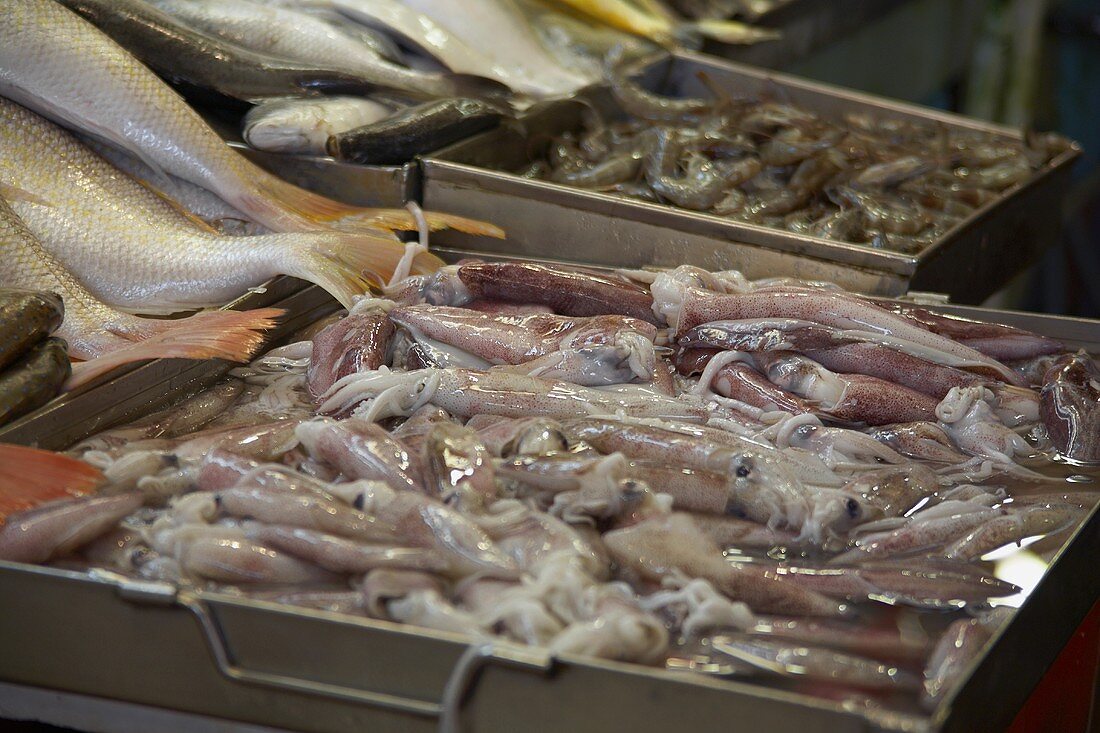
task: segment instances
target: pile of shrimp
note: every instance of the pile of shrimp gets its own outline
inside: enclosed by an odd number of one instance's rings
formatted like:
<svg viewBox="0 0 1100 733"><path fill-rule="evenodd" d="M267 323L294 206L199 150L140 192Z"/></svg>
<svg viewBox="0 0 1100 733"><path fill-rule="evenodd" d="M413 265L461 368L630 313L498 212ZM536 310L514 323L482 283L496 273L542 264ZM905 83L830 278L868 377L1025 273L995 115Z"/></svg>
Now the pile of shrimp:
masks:
<svg viewBox="0 0 1100 733"><path fill-rule="evenodd" d="M1070 144L1061 136L1029 134L1026 141L916 119L882 118L854 112L837 119L823 117L806 108L775 99L677 98L654 95L618 71L613 58L606 68L609 87L627 119L608 121L592 108L581 131L558 135L548 147L545 156L522 171L524 176L660 203L793 233L907 254L919 253L976 210L1029 179Z"/></svg>

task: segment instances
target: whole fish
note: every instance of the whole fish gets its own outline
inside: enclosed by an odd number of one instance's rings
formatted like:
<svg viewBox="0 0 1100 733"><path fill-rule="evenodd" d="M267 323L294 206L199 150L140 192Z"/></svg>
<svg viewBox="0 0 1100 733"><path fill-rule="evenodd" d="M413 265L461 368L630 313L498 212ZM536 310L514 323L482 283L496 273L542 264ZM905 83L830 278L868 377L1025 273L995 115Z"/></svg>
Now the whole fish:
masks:
<svg viewBox="0 0 1100 733"><path fill-rule="evenodd" d="M46 292L24 289L37 286L29 281L18 282L14 278L0 278L0 286L8 286L0 291L0 370L17 360L33 345L57 329L64 315L64 305L60 296L46 287ZM7 230L10 212L0 198L0 243L8 241L9 237ZM0 268L5 265L0 259ZM17 283L23 287L16 288Z"/></svg>
<svg viewBox="0 0 1100 733"><path fill-rule="evenodd" d="M453 0L444 4L427 0L403 0L404 5L431 18L472 47L485 50L493 59L524 77L539 80L548 94L567 94L594 81L562 66L542 45L532 28L511 0ZM478 22L470 23L469 18L477 18Z"/></svg>
<svg viewBox="0 0 1100 733"><path fill-rule="evenodd" d="M154 4L163 10L204 31L251 50L303 63L344 70L375 85L427 98L460 94L507 94L507 88L491 80L477 77L448 75L415 70L385 60L357 39L321 19L287 9L267 6L246 0L227 3L216 0L155 0Z"/></svg>
<svg viewBox="0 0 1100 733"><path fill-rule="evenodd" d="M41 381L28 394L52 396L71 374L65 350L74 357L93 361L78 365L77 370L82 382L123 363L159 357L196 358L221 358L233 361L245 361L262 340L258 331L270 327L278 310L264 309L243 313L225 311L208 313L186 319L160 320L141 318L115 310L94 296L41 244L4 200L0 197L0 285L16 282L60 294L67 305L58 333L65 341L53 340L53 346L20 372L19 380ZM46 314L24 314L19 322L26 325L41 324L61 310L51 301L57 296L47 296ZM57 363L52 354L59 349L65 364ZM18 392L13 382L11 395Z"/></svg>
<svg viewBox="0 0 1100 733"><path fill-rule="evenodd" d="M264 53L226 41L202 28L183 22L141 0L60 0L64 5L88 20L165 79L188 90L209 90L226 97L248 101L274 96L313 94L321 92L364 92L374 87L374 82L345 68Z"/></svg>
<svg viewBox="0 0 1100 733"><path fill-rule="evenodd" d="M285 182L255 166L227 147L219 135L178 95L123 48L79 16L51 0L11 0L0 17L0 95L27 106L67 126L92 135L135 154L154 169L174 175L211 191L247 216L275 231L302 231L324 229L340 219L345 227L365 231L376 228L418 228L415 218L407 211L361 209L327 199ZM461 218L425 213L430 226L452 226L502 237L499 229Z"/></svg>
<svg viewBox="0 0 1100 733"><path fill-rule="evenodd" d="M322 155L327 154L326 144L331 136L380 122L394 113L391 107L366 98L337 96L312 99L294 99L269 101L255 107L245 115L242 125L243 138L254 148L277 152Z"/></svg>
<svg viewBox="0 0 1100 733"><path fill-rule="evenodd" d="M495 105L471 98L453 98L439 100L401 110L382 120L333 134L326 143L327 152L334 157L366 164L402 164L421 154L427 153L495 126L505 114Z"/></svg>
<svg viewBox="0 0 1100 733"><path fill-rule="evenodd" d="M405 252L401 244L386 237L319 232L264 235L246 238L218 235L194 222L173 205L115 169L61 129L16 104L0 99L0 177L22 193L11 199L11 206L38 239L95 297L113 306L148 313L169 312L222 304L277 274L291 274L320 284L346 305L366 289L365 271L382 283ZM156 257L149 246L156 242Z"/></svg>
<svg viewBox="0 0 1100 733"><path fill-rule="evenodd" d="M58 338L48 338L36 344L21 358L0 372L0 425L4 424L42 406L58 393L71 374L71 366L67 355L65 342Z"/></svg>
<svg viewBox="0 0 1100 733"><path fill-rule="evenodd" d="M509 65L476 45L470 44L427 14L421 13L397 0L333 0L333 6L345 16L366 25L380 28L397 36L439 61L454 72L475 74L502 82L517 92L538 97L547 96L563 91L528 69Z"/></svg>

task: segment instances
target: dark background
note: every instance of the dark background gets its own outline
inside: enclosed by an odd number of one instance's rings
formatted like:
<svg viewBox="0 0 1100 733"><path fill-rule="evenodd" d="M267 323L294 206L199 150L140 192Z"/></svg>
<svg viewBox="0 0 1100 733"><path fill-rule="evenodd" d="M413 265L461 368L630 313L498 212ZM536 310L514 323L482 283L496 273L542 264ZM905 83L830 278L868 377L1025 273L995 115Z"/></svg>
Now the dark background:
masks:
<svg viewBox="0 0 1100 733"><path fill-rule="evenodd" d="M785 32L785 41L748 47L709 45L705 51L835 84L931 106L1020 128L1058 131L1079 142L1085 151L1073 172L1073 183L1063 202L1064 236L1051 246L1043 259L990 300L991 306L1100 318L1100 1L1085 0L795 0L767 21Z"/></svg>

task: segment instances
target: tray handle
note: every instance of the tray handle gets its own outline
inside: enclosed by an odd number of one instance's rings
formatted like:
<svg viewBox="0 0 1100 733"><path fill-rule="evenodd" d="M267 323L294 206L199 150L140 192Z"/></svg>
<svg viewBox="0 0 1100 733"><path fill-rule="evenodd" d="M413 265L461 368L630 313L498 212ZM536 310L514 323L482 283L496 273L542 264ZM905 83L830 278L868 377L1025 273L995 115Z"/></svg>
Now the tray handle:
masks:
<svg viewBox="0 0 1100 733"><path fill-rule="evenodd" d="M174 593L174 601L189 611L198 621L217 669L226 677L245 683L311 695L331 698L438 720L440 733L460 733L462 709L474 694L480 671L485 667L503 665L547 674L552 669L554 658L548 650L503 643L483 643L471 645L459 658L445 684L441 700L437 702L297 678L292 676L246 669L234 663L231 659L224 635L205 602L186 592ZM120 583L120 593L140 602L145 598L128 593Z"/></svg>

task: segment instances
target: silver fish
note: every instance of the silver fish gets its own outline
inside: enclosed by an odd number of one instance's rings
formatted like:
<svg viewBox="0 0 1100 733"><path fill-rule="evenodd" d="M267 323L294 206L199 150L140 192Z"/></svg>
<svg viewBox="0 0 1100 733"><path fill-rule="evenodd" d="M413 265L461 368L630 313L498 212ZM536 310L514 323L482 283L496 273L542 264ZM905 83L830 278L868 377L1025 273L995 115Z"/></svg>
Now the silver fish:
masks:
<svg viewBox="0 0 1100 733"><path fill-rule="evenodd" d="M499 27L488 33L489 42L470 40L436 14L441 11L448 14L449 9L436 4L428 10L405 5L397 0L334 0L333 5L346 16L367 25L383 28L404 38L441 62L453 71L476 74L501 81L517 92L542 97L569 92L587 83L584 79L564 69L551 58L547 67L531 68L529 60L516 64L484 49L495 49L503 37L495 34L508 32ZM479 17L488 8L480 7L472 9L476 16L469 16L470 8L454 8L455 15L450 20L460 19L460 29L473 25L462 18ZM530 31L523 31L522 35L535 42L532 52L549 57L546 51L539 51L538 40L530 37Z"/></svg>
<svg viewBox="0 0 1100 733"><path fill-rule="evenodd" d="M491 80L453 76L416 70L395 64L382 58L358 39L325 21L293 10L268 6L248 0L227 3L216 0L153 0L159 8L202 30L252 50L290 59L349 71L380 86L424 97L439 97L508 92Z"/></svg>
<svg viewBox="0 0 1100 733"><path fill-rule="evenodd" d="M330 136L385 119L394 111L390 107L366 98L350 97L325 97L320 98L277 100L263 103L250 110L243 120L243 137L254 148L275 152L326 155L326 142Z"/></svg>
<svg viewBox="0 0 1100 733"><path fill-rule="evenodd" d="M10 0L0 18L0 95L29 107L62 124L94 136L137 155L153 169L174 175L211 191L249 217L275 231L324 230L337 221L355 231L371 231L378 228L417 228L416 220L406 211L360 209L318 196L283 181L252 164L226 146L223 140L183 99L123 48L82 18L51 0ZM462 218L426 215L433 226L464 226Z"/></svg>
<svg viewBox="0 0 1100 733"><path fill-rule="evenodd" d="M0 197L0 284L35 288L61 295L66 305L64 319L57 334L67 341L69 355L89 361L110 354L108 360L85 362L75 368L75 378L82 382L124 363L163 356L203 358L218 357L234 361L245 361L263 339L257 331L269 327L278 311L265 309L243 313L228 311L209 313L182 320L153 320L122 313L98 299L42 245L4 200Z"/></svg>
<svg viewBox="0 0 1100 733"><path fill-rule="evenodd" d="M373 271L380 280L395 267L405 248L387 237L317 232L276 234L245 238L218 235L189 219L173 205L99 158L65 131L16 104L0 99L0 178L24 193L10 205L52 254L98 298L118 308L150 313L171 312L224 303L277 274L292 274L322 285L346 305L366 290L367 282L360 273ZM150 256L150 242L157 243L156 256Z"/></svg>

